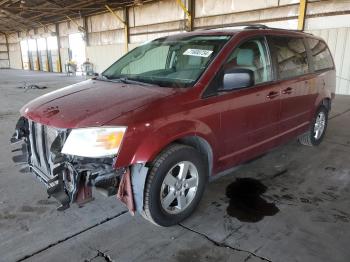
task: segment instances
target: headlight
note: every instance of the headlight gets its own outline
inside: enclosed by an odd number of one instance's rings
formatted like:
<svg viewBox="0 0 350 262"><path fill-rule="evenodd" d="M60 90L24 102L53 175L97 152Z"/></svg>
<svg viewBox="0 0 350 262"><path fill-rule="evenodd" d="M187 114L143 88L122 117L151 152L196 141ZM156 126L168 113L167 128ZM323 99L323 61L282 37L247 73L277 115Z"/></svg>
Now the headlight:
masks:
<svg viewBox="0 0 350 262"><path fill-rule="evenodd" d="M122 142L126 129L126 127L99 127L97 128L85 128L73 129L70 133L63 147L61 152L64 154L80 156L85 157L102 157L116 155L118 152Z"/></svg>

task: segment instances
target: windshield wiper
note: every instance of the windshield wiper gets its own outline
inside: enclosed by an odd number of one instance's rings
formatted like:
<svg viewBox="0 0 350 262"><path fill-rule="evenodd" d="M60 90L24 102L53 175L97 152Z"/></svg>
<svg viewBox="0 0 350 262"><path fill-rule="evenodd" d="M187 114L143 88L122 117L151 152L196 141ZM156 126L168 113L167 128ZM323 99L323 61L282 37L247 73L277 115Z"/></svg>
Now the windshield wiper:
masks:
<svg viewBox="0 0 350 262"><path fill-rule="evenodd" d="M122 78L117 78L114 80L118 80L124 83L129 84L137 84L145 86L160 86L156 84L155 84L142 81L137 80L129 79L126 77L120 77Z"/></svg>
<svg viewBox="0 0 350 262"><path fill-rule="evenodd" d="M157 84L149 83L147 82L130 79L126 77L115 78L111 78L105 75L102 75L102 74L95 78L98 80L112 82L121 82L127 84L136 84L146 86L160 86Z"/></svg>
<svg viewBox="0 0 350 262"><path fill-rule="evenodd" d="M110 78L104 75L100 74L96 76L95 75L94 79L104 81L109 81L109 82L112 80L108 79Z"/></svg>

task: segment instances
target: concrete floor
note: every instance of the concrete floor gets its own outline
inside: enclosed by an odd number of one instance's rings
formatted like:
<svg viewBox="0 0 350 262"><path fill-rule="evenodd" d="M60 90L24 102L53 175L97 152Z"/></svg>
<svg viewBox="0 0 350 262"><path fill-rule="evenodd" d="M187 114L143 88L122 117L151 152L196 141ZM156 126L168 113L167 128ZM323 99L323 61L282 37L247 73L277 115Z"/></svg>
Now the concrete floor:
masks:
<svg viewBox="0 0 350 262"><path fill-rule="evenodd" d="M350 221L350 97L338 96L335 101L325 141L317 148L304 147L293 141L260 158L240 167L229 176L222 177L209 184L200 206L194 215L180 225L169 228L159 228L149 223L138 216L132 217L114 197L106 198L96 194L96 200L81 208L74 206L64 212L56 211L57 203L53 200L47 199L44 187L11 161L13 154L8 142L18 117L18 110L26 102L49 91L80 81L78 77L68 77L56 74L11 70L0 70L0 118L1 122L0 139L0 261L182 261L247 261L251 262L266 261L328 261L349 261ZM24 82L48 86L44 90L16 88Z"/></svg>

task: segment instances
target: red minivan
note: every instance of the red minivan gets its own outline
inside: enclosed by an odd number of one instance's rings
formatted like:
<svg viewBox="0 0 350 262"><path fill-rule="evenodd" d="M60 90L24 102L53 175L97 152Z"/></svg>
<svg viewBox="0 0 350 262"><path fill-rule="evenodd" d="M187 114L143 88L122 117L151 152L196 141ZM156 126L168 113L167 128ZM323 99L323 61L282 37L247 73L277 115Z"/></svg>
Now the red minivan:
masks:
<svg viewBox="0 0 350 262"><path fill-rule="evenodd" d="M208 179L234 166L252 159L277 146L297 137L302 144L313 146L318 145L323 139L327 125L328 114L335 91L335 67L330 51L323 40L310 34L255 25L238 29L203 30L164 37L146 43L132 50L95 78L46 94L23 106L12 142L24 142L29 166L32 173L46 185L48 194L60 202L59 210L65 210L75 201L80 205L92 199L92 187L107 196L115 195L124 202L132 213L136 211L157 225L166 226L177 224L191 214L199 203Z"/></svg>

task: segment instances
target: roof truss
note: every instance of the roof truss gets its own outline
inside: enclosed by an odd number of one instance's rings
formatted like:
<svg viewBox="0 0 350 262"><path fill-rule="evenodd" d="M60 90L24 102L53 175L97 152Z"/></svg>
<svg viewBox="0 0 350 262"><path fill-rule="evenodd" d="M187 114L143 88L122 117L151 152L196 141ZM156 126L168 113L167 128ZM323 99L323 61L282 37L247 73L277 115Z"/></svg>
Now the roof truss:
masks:
<svg viewBox="0 0 350 262"><path fill-rule="evenodd" d="M0 0L0 31L7 33L22 31L27 31L31 29L45 26L49 24L53 24L58 22L67 20L67 17L73 18L80 18L86 16L107 11L105 7L106 4L112 8L115 9L153 1L155 0L77 0L73 1L63 0Z"/></svg>

